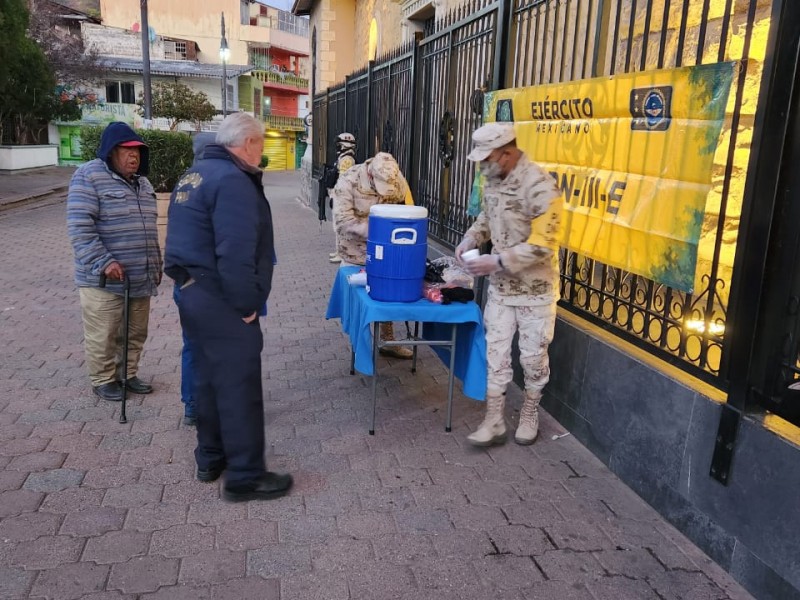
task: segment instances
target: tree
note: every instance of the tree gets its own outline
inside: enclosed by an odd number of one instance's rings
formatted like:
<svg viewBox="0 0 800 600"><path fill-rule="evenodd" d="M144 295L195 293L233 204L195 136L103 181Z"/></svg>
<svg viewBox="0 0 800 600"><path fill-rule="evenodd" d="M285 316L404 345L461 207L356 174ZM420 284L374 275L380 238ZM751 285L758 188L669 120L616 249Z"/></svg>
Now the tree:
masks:
<svg viewBox="0 0 800 600"><path fill-rule="evenodd" d="M180 122L192 122L199 132L202 123L210 121L217 112L205 93L194 91L186 85L179 83L156 83L152 89L152 118L167 118L170 122L170 130L174 132ZM141 92L137 105L143 107L143 96Z"/></svg>
<svg viewBox="0 0 800 600"><path fill-rule="evenodd" d="M86 50L79 34L64 27L62 14L66 11L62 5L51 0L28 0L30 20L28 27L30 35L38 44L44 53L59 84L64 88L70 90L72 96L77 95L83 102L83 91L104 78L105 72L95 49Z"/></svg>
<svg viewBox="0 0 800 600"><path fill-rule="evenodd" d="M63 109L72 114L72 106L62 106L56 92L54 75L40 47L27 34L29 18L25 0L0 0L0 99L0 140L18 144L37 143L48 121L63 114Z"/></svg>

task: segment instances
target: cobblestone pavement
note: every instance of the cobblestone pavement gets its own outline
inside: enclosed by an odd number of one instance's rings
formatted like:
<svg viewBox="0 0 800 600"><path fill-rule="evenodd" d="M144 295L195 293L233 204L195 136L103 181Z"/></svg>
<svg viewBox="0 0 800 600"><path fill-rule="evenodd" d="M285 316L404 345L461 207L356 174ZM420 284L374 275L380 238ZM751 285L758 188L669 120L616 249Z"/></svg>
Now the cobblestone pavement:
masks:
<svg viewBox="0 0 800 600"><path fill-rule="evenodd" d="M672 528L571 437L551 438L564 430L545 414L540 441L529 448L510 443L486 450L467 447L464 436L481 420L482 405L456 394L453 433L444 433L446 370L429 349L422 349L418 373L412 376L406 362L382 360L377 435L367 435L371 391L366 377L349 375L349 348L337 322L323 319L334 268L326 259L333 242L329 223L320 230L315 213L295 201L298 176L292 173L271 174L279 262L265 329L265 405L270 468L293 472L296 484L290 496L275 501L228 504L219 499L219 485L198 483L193 477L194 430L180 425L178 317L166 284L155 302L140 375L157 389L151 396L131 396L127 425L117 423L118 406L92 396L84 369L78 297L72 282L71 254L65 233L63 203L33 209L17 208L0 215L0 576L0 598L115 599L369 599L716 600L750 598L731 578ZM521 395L514 392L511 402L518 407Z"/></svg>
<svg viewBox="0 0 800 600"><path fill-rule="evenodd" d="M0 172L0 210L6 209L19 203L66 190L70 178L76 167L57 167L44 167L11 172Z"/></svg>

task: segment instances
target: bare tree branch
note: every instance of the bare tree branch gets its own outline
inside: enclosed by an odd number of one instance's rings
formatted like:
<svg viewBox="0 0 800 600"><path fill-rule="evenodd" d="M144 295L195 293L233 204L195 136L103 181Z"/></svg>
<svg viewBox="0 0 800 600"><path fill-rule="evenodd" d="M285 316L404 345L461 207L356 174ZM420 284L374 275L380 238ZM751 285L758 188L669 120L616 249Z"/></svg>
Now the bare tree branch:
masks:
<svg viewBox="0 0 800 600"><path fill-rule="evenodd" d="M59 83L74 89L89 87L104 79L106 73L95 50L86 51L82 40L78 21L73 25L62 17L70 11L52 0L29 0L30 19L29 34L42 49Z"/></svg>

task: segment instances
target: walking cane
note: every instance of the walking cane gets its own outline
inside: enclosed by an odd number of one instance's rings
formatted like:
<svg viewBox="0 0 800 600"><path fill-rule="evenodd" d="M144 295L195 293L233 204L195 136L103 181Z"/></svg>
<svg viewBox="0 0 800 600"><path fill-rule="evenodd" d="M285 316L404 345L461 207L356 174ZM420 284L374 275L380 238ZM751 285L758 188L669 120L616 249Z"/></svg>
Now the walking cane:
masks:
<svg viewBox="0 0 800 600"><path fill-rule="evenodd" d="M128 278L124 276L122 281L123 287L124 300L123 307L123 341L121 387L122 391L121 410L119 419L119 423L123 424L127 423L126 411L127 391L127 370L128 356L129 334L129 316L130 294L130 282ZM106 288L106 274L100 274L99 287Z"/></svg>

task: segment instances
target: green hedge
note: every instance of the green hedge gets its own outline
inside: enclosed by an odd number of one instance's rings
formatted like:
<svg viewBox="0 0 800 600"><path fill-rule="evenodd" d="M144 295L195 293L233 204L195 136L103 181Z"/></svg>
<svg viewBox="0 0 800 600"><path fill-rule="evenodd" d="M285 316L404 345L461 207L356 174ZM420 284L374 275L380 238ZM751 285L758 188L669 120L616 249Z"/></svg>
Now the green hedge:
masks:
<svg viewBox="0 0 800 600"><path fill-rule="evenodd" d="M186 133L155 130L137 130L138 134L142 137L149 147L149 171L148 178L156 192L171 192L182 174L193 162L192 137ZM94 158L99 147L103 128L99 127L81 127L81 150L82 156L86 161Z"/></svg>

